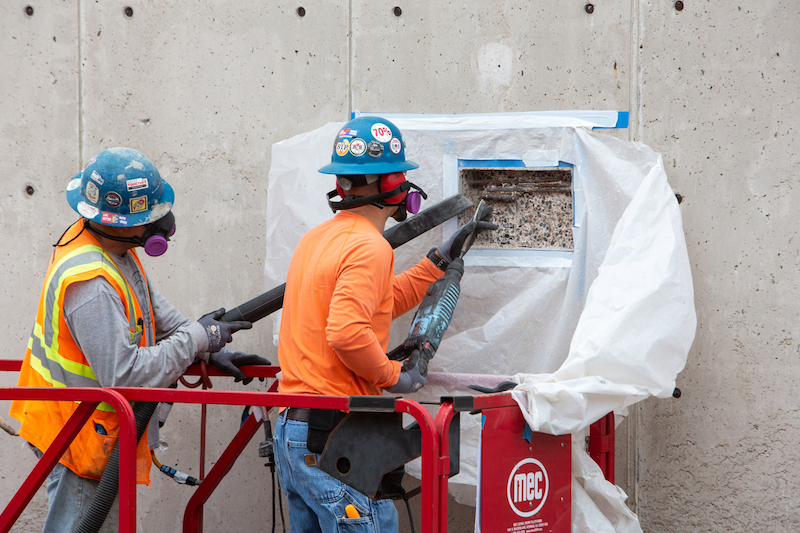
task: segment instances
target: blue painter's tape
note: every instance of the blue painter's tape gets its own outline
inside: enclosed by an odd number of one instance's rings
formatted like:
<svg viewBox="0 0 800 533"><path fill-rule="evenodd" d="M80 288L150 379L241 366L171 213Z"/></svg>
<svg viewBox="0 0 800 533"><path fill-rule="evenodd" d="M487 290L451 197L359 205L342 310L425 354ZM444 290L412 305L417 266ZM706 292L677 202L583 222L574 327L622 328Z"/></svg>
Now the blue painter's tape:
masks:
<svg viewBox="0 0 800 533"><path fill-rule="evenodd" d="M613 127L600 126L596 126L592 129L627 129L629 126L629 112L619 111L617 114L617 121Z"/></svg>
<svg viewBox="0 0 800 533"><path fill-rule="evenodd" d="M461 168L497 168L520 167L525 167L525 163L521 160L474 160L458 159L458 166Z"/></svg>
<svg viewBox="0 0 800 533"><path fill-rule="evenodd" d="M617 125L616 123L615 128L622 129L627 129L629 126L629 112L618 112Z"/></svg>

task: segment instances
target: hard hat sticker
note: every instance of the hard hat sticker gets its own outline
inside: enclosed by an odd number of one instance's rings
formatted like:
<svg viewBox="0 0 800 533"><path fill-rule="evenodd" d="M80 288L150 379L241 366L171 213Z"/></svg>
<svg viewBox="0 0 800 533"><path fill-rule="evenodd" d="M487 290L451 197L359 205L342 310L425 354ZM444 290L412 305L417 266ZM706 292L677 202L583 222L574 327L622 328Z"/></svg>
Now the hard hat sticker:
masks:
<svg viewBox="0 0 800 533"><path fill-rule="evenodd" d="M390 148L392 153L396 155L400 153L402 147L400 139L396 137L392 137L391 141L390 142Z"/></svg>
<svg viewBox="0 0 800 533"><path fill-rule="evenodd" d="M358 130L356 130L348 128L343 128L339 133L338 137L341 138L352 138L357 136L358 132Z"/></svg>
<svg viewBox="0 0 800 533"><path fill-rule="evenodd" d="M122 202L121 196L117 193L112 191L106 194L104 198L106 203L110 207L118 207Z"/></svg>
<svg viewBox="0 0 800 533"><path fill-rule="evenodd" d="M97 186L92 181L87 181L85 192L85 196L88 200L94 204L97 204L99 199L99 190Z"/></svg>
<svg viewBox="0 0 800 533"><path fill-rule="evenodd" d="M359 138L356 138L351 141L350 146L350 152L355 156L362 156L366 151L367 146L364 140Z"/></svg>
<svg viewBox="0 0 800 533"><path fill-rule="evenodd" d="M129 191L134 191L148 188L148 178L137 178L135 179L131 179L126 181L127 189Z"/></svg>
<svg viewBox="0 0 800 533"><path fill-rule="evenodd" d="M91 178L99 184L101 185L105 183L103 179L99 174L98 172L93 170L91 174Z"/></svg>
<svg viewBox="0 0 800 533"><path fill-rule="evenodd" d="M71 191L76 189L80 187L81 183L81 178L77 177L75 178L74 178L69 182L66 191Z"/></svg>
<svg viewBox="0 0 800 533"><path fill-rule="evenodd" d="M141 197L130 198L130 210L129 208L131 214L143 212L147 210L148 204L146 195Z"/></svg>
<svg viewBox="0 0 800 533"><path fill-rule="evenodd" d="M86 218L91 219L95 218L99 213L99 208L90 205L82 201L77 204L77 210L82 216Z"/></svg>
<svg viewBox="0 0 800 533"><path fill-rule="evenodd" d="M135 159L131 159L129 162L129 165L125 167L125 169L132 168L139 170L143 170L144 168L144 164L139 161Z"/></svg>
<svg viewBox="0 0 800 533"><path fill-rule="evenodd" d="M118 215L117 213L102 212L101 218L100 222L110 224L127 224L127 217Z"/></svg>
<svg viewBox="0 0 800 533"><path fill-rule="evenodd" d="M381 157L383 153L384 149L383 144L377 141L370 141L367 146L367 152L370 157L377 158Z"/></svg>
<svg viewBox="0 0 800 533"><path fill-rule="evenodd" d="M339 156L343 156L347 154L350 146L350 142L346 139L342 139L336 143L336 152Z"/></svg>
<svg viewBox="0 0 800 533"><path fill-rule="evenodd" d="M507 486L507 496L509 504L514 513L521 517L531 517L540 511L546 502L549 490L549 477L543 464L538 460L531 458L526 458L516 464L509 475Z"/></svg>
<svg viewBox="0 0 800 533"><path fill-rule="evenodd" d="M392 137L392 132L389 127L382 123L376 123L372 125L371 130L372 136L377 140L381 142L388 142Z"/></svg>

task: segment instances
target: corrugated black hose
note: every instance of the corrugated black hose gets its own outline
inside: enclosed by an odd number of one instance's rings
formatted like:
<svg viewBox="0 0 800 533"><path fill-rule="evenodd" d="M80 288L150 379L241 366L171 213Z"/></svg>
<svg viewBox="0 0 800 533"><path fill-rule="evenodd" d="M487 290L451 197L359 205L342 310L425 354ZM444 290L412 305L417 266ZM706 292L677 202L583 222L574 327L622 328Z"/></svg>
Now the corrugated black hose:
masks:
<svg viewBox="0 0 800 533"><path fill-rule="evenodd" d="M119 441L117 441L101 478L95 494L86 511L75 529L75 533L97 533L105 521L112 505L118 494L119 486ZM138 445L156 409L158 402L134 402L133 408L136 424L136 441Z"/></svg>

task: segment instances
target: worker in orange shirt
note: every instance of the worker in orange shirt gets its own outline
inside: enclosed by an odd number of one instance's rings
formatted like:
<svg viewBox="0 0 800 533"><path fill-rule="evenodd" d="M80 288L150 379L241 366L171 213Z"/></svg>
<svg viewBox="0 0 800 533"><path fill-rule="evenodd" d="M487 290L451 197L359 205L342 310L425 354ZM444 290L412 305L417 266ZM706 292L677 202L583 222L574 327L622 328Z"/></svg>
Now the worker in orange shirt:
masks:
<svg viewBox="0 0 800 533"><path fill-rule="evenodd" d="M281 321L278 353L281 368L280 393L349 396L416 392L426 383L417 366L389 360L386 355L391 321L419 304L430 284L442 276L451 259L459 255L462 229L411 268L395 276L393 250L382 234L389 216L404 221L408 212L417 213L424 191L406 179L405 172L419 166L405 159L405 147L400 131L391 121L377 117L358 117L343 126L335 139L331 163L319 169L321 173L336 175L336 190L328 194L329 204L337 215L306 233L293 253L288 273ZM398 529L397 513L391 500L374 501L316 468L328 434L314 428L335 426L344 414L332 411L291 408L282 411L275 432L275 452L280 482L289 503L291 532L333 532L347 522L347 531L392 532ZM354 518L344 510L349 504L355 507L359 516ZM315 424L316 415L333 417Z"/></svg>

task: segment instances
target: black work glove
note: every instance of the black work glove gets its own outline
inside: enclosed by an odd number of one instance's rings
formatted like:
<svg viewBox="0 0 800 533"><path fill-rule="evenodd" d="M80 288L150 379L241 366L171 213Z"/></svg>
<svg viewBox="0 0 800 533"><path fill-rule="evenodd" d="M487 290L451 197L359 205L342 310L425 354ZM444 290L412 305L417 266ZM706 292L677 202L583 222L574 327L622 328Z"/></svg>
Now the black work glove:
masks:
<svg viewBox="0 0 800 533"><path fill-rule="evenodd" d="M241 329L248 329L252 328L252 323L246 321L220 322L219 320L225 313L225 308L206 314L197 321L204 327L207 334L209 343L208 352L217 352L223 348L227 343L232 341L232 334Z"/></svg>
<svg viewBox="0 0 800 533"><path fill-rule="evenodd" d="M400 375L397 383L385 389L389 392L397 394L402 393L416 392L424 386L426 381L426 377L420 374L419 365L415 362L420 358L418 357L410 357L408 361L402 366ZM409 361L415 361L410 364Z"/></svg>
<svg viewBox="0 0 800 533"><path fill-rule="evenodd" d="M474 233L476 237L482 231L498 229L498 226L491 221L493 207L487 204L478 215L477 220L471 220L460 228L445 241L437 250L440 256L449 263L455 258L460 256L463 247L468 238Z"/></svg>
<svg viewBox="0 0 800 533"><path fill-rule="evenodd" d="M242 365L270 365L271 362L258 355L224 349L222 349L215 353L211 353L209 361L212 364L218 369L235 377L235 382L242 381L245 386L252 381L253 377L246 377L238 367Z"/></svg>

